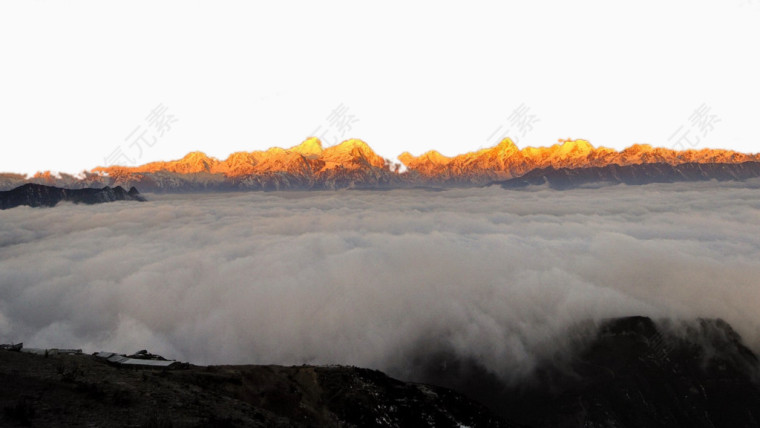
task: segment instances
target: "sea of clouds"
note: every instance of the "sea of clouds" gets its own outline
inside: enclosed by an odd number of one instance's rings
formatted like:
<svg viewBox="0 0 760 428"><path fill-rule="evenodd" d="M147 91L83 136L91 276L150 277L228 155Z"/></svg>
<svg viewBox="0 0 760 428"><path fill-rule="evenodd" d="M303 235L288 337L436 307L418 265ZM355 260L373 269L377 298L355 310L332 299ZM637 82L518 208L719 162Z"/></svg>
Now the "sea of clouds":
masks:
<svg viewBox="0 0 760 428"><path fill-rule="evenodd" d="M149 203L120 202L91 206L66 204L50 209L21 207L0 212L0 343L23 341L27 346L132 352L142 349L193 363L349 364L385 370L412 379L410 360L421 353L443 350L478 361L493 372L506 377L527 373L537 357L562 349L570 325L628 315L677 318L720 317L732 324L754 351L760 349L760 182L722 184L711 182L556 191L540 187L516 192L494 187L480 189L248 193L185 195L147 195Z"/></svg>

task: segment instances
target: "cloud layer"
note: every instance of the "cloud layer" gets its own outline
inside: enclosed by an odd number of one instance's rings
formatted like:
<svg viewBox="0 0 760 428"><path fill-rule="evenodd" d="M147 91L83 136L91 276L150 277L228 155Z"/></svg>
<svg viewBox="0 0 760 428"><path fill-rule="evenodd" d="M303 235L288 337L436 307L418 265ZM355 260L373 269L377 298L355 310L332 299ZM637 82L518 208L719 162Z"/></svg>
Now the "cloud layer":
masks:
<svg viewBox="0 0 760 428"><path fill-rule="evenodd" d="M414 378L407 360L422 351L453 350L458 356L474 358L496 373L511 377L529 370L536 357L558 350L568 326L579 321L636 314L672 318L721 317L733 325L755 351L760 348L760 194L757 182L620 186L559 192L543 188L511 192L496 187L432 192L420 190L151 195L147 204L119 202L94 206L63 205L52 209L17 208L0 212L0 342L23 341L27 346L66 347L131 352L145 348L168 357L200 363L338 363L371 367Z"/></svg>

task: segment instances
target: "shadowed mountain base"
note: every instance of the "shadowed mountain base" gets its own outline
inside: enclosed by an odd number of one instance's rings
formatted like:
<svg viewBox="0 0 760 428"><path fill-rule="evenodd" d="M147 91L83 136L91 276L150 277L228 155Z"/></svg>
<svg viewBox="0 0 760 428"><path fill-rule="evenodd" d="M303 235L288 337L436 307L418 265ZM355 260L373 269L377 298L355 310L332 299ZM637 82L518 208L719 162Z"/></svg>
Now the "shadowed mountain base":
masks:
<svg viewBox="0 0 760 428"><path fill-rule="evenodd" d="M574 168L562 168L556 169L552 167L533 170L521 177L508 180L500 183L505 189L511 189L525 187L531 185L547 185L552 188L562 190L585 186L594 186L616 184L639 185L658 183L688 182L713 180L724 181L740 181L760 177L760 162L747 162L733 164L688 163L675 165L661 163L639 164L622 166L618 165L611 165L600 167Z"/></svg>

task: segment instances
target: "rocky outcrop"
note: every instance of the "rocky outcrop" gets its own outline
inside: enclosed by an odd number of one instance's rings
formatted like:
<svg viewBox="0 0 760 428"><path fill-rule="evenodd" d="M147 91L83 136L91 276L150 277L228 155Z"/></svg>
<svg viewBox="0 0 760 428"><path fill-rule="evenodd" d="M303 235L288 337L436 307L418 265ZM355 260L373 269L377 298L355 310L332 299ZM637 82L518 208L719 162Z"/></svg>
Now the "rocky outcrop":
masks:
<svg viewBox="0 0 760 428"><path fill-rule="evenodd" d="M115 365L93 356L55 354L35 355L0 350L0 427L24 426L65 427L82 425L104 427L348 427L505 427L512 427L483 406L453 391L438 387L408 383L393 379L377 371L350 367L278 366L190 366L178 371L138 364L131 367Z"/></svg>
<svg viewBox="0 0 760 428"><path fill-rule="evenodd" d="M760 364L756 355L745 346L740 336L725 321L713 319L678 322L636 316L607 320L598 325L579 324L568 328L567 336L572 344L537 362L531 376L515 382L503 380L476 362L458 359L452 354L428 354L420 359L418 370L423 381L455 389L487 405L499 414L522 426L541 427L739 427L760 427Z"/></svg>

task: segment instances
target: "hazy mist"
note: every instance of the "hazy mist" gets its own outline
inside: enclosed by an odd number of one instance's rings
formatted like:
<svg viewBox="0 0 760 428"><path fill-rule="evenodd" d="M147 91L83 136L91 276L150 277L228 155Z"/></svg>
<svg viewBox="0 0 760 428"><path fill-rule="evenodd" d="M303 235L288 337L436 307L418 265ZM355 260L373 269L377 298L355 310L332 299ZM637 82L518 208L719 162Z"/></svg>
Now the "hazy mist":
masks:
<svg viewBox="0 0 760 428"><path fill-rule="evenodd" d="M475 358L496 374L522 374L541 355L561 347L567 326L578 321L635 314L673 318L720 317L732 324L754 350L760 349L760 193L757 182L724 184L712 183L606 187L601 189L508 191L498 188L448 190L439 192L419 190L207 194L203 195L149 195L146 203L121 202L91 206L66 204L50 209L17 208L0 212L0 343L24 341L25 346L83 348L87 351L133 352L142 349L192 363L337 363L370 367L403 374L408 359L421 351L452 350L459 356Z"/></svg>

